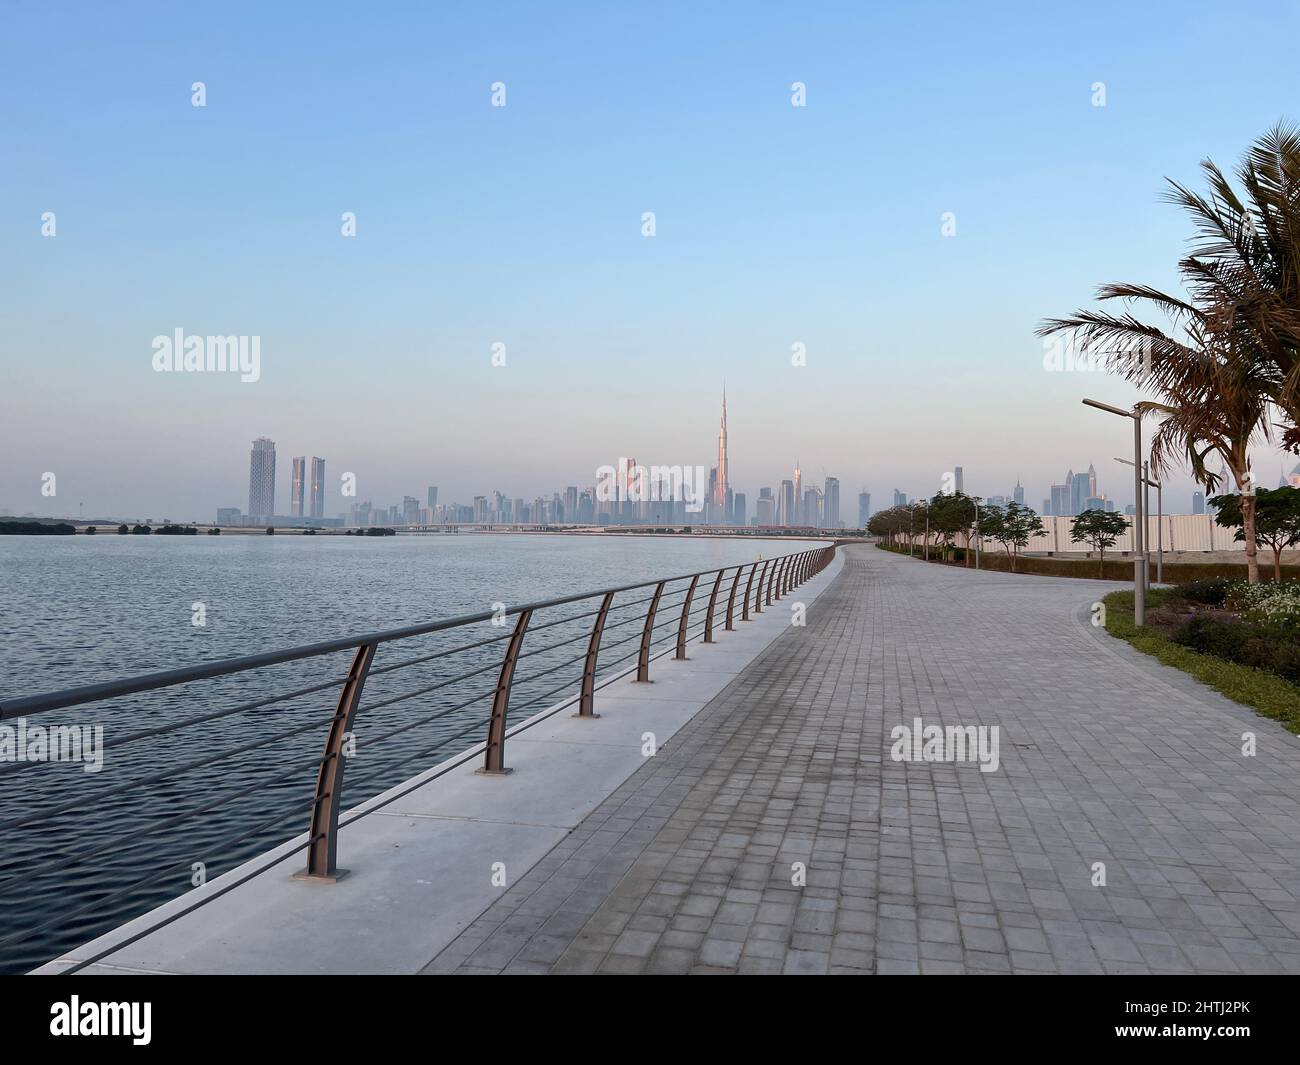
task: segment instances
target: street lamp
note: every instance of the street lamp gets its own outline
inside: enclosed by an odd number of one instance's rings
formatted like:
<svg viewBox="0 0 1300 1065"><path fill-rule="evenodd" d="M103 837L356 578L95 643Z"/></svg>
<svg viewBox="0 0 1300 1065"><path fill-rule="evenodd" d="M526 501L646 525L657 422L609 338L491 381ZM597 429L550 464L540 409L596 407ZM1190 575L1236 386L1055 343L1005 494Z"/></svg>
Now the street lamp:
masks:
<svg viewBox="0 0 1300 1065"><path fill-rule="evenodd" d="M1162 481L1154 481L1149 478L1149 464L1144 460L1143 465L1143 481L1147 488L1152 487L1157 487L1157 583L1163 583L1163 537L1162 520L1163 516L1162 503ZM1118 458L1114 461L1133 466L1133 461ZM1146 507L1149 512L1149 493L1144 492Z"/></svg>
<svg viewBox="0 0 1300 1065"><path fill-rule="evenodd" d="M1134 428L1135 505L1134 536L1134 621L1137 626L1145 625L1145 514L1143 506L1142 491L1141 414L1137 411L1126 411L1091 399L1082 399L1084 404L1119 416L1132 419Z"/></svg>

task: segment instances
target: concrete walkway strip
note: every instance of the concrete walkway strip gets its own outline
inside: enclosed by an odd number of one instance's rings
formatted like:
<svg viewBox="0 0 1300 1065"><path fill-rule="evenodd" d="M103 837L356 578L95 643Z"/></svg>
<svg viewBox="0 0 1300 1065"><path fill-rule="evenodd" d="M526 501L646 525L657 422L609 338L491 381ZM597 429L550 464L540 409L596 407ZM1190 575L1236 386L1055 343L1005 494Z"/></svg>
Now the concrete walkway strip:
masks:
<svg viewBox="0 0 1300 1065"><path fill-rule="evenodd" d="M303 865L302 836L36 970L55 974L147 931L145 935L79 971L90 973L402 974L419 972L497 899L546 856L647 761L642 749L652 741L660 758L680 730L791 627L791 603L812 604L844 565L842 551L825 571L728 633L718 621L714 644L690 643L685 663L665 656L651 664L651 684L637 684L630 676L596 692L596 720L575 719L566 709L507 739L506 762L515 772L500 778L475 774L478 758L445 772L434 768L357 808L383 807L340 832L339 863L350 874L334 884L307 883L290 878ZM213 899L189 913L183 912L211 895Z"/></svg>

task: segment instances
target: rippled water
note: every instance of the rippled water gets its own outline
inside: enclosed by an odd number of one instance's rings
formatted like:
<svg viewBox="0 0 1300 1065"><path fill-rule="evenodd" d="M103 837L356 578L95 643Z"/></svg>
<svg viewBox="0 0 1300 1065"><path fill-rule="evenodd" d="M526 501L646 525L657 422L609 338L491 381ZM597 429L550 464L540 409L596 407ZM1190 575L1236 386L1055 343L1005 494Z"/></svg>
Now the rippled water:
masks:
<svg viewBox="0 0 1300 1065"><path fill-rule="evenodd" d="M450 536L0 537L0 699L490 610L497 601L512 605L788 553L806 546L796 541L479 535ZM342 653L41 715L29 724L103 725L106 747L102 771L90 774L77 764L0 764L0 972L25 971L191 888L194 863L203 863L209 879L305 829L327 719L334 711L337 688L214 719L173 733L111 746L140 732L344 677L353 654ZM348 763L344 807L351 806L482 740L501 643L370 676L357 722L358 753ZM516 722L576 690L586 637L597 600L536 614L512 695L511 720ZM382 645L374 669L509 633L484 624ZM602 647L602 669L635 649L639 624L621 623L644 610L642 590L618 597ZM481 667L479 676L380 707L386 699L437 685ZM701 623L702 590L691 614ZM657 638L672 641L671 619ZM206 624L192 624L201 602Z"/></svg>

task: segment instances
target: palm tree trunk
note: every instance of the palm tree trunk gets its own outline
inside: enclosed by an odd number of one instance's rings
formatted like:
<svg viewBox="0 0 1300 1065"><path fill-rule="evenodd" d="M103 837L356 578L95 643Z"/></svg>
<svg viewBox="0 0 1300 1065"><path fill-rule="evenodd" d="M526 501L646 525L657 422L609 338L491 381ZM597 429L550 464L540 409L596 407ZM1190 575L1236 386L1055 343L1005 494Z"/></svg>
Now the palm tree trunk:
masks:
<svg viewBox="0 0 1300 1065"><path fill-rule="evenodd" d="M1275 583L1281 583L1282 577L1280 556L1282 548L1279 545L1274 547L1275 562L1274 571L1274 577Z"/></svg>
<svg viewBox="0 0 1300 1065"><path fill-rule="evenodd" d="M1099 579L1104 579L1104 546L1099 546Z"/></svg>
<svg viewBox="0 0 1300 1065"><path fill-rule="evenodd" d="M1259 582L1259 573L1255 527L1256 498L1252 488L1241 495L1241 506L1243 522L1243 530L1247 560L1248 583L1255 584Z"/></svg>

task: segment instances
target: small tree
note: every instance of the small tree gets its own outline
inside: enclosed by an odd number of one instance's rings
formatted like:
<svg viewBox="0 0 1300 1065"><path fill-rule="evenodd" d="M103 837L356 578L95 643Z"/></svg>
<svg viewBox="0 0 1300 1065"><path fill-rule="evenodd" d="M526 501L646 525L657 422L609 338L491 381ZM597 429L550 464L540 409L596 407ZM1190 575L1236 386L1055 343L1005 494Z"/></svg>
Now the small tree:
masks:
<svg viewBox="0 0 1300 1065"><path fill-rule="evenodd" d="M1265 543L1274 551L1274 581L1281 581L1281 552L1300 543L1300 490L1290 487L1282 487L1275 489L1255 489L1255 535L1257 541ZM1245 537L1241 498L1235 494L1213 496L1208 502L1216 511L1215 523L1222 527L1236 529L1234 541L1244 543Z"/></svg>
<svg viewBox="0 0 1300 1065"><path fill-rule="evenodd" d="M1010 559L1011 571L1015 572L1016 561L1019 551L1025 548L1033 536L1045 534L1046 530L1038 514L1022 504L1012 501L1003 506L991 506L980 511L980 531L982 535L1002 544Z"/></svg>
<svg viewBox="0 0 1300 1065"><path fill-rule="evenodd" d="M1128 521L1122 514L1096 509L1089 509L1073 517L1071 529L1071 540L1075 542L1085 542L1100 552L1099 577L1104 576L1104 549L1115 545L1118 537L1130 526Z"/></svg>
<svg viewBox="0 0 1300 1065"><path fill-rule="evenodd" d="M947 560L949 548L957 535L964 534L969 546L969 533L975 521L975 499L960 492L948 493L941 493L935 495L928 503L929 520L931 531L939 534L942 538L943 558Z"/></svg>

